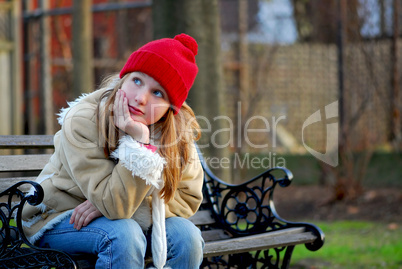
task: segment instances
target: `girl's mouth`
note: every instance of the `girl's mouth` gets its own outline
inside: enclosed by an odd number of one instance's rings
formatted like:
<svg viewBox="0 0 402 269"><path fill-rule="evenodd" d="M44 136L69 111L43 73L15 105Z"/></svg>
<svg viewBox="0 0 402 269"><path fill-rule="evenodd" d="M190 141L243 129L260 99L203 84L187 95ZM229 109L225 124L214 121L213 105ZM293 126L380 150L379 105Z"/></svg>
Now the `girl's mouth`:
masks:
<svg viewBox="0 0 402 269"><path fill-rule="evenodd" d="M140 109L130 106L128 106L130 113L134 115L144 115L144 111L143 113Z"/></svg>

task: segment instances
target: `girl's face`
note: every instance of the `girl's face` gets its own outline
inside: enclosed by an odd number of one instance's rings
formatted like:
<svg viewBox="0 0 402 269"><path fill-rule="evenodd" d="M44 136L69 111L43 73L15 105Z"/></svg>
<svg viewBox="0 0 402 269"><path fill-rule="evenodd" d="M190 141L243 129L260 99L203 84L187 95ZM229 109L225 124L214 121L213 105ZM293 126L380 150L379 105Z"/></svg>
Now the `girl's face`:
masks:
<svg viewBox="0 0 402 269"><path fill-rule="evenodd" d="M170 104L167 93L159 83L151 77L146 74L139 72L131 72L122 84L121 89L125 94L128 101L128 106L131 117L134 121L140 122L146 125L151 125L158 121L163 117L170 107Z"/></svg>

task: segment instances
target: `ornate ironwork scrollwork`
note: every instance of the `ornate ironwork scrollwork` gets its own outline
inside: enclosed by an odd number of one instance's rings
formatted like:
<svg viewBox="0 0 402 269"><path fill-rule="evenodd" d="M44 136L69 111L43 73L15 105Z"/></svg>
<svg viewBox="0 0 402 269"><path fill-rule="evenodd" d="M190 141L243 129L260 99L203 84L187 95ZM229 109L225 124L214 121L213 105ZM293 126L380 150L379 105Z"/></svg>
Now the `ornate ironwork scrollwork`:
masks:
<svg viewBox="0 0 402 269"><path fill-rule="evenodd" d="M2 260L1 268L26 268L39 267L46 268L50 267L63 268L78 268L72 258L64 252L36 247L30 243L23 232L21 216L23 207L26 203L34 206L38 205L42 202L44 195L43 189L38 183L31 181L21 181L4 191L0 193L0 197L7 197L7 201L0 204L0 219L1 223L0 232L0 257ZM25 184L32 185L31 190L28 194L24 194L18 187Z"/></svg>
<svg viewBox="0 0 402 269"><path fill-rule="evenodd" d="M283 229L293 227L302 227L316 235L317 239L312 243L304 244L310 250L318 250L324 244L324 234L318 227L312 224L288 221L280 217L276 211L273 198L274 192L276 186L285 187L289 186L293 177L292 173L288 169L279 167L270 169L253 178L246 182L239 184L230 184L223 181L214 175L205 162L202 157L202 153L197 148L204 171L204 195L212 210L219 227L224 229L234 237L238 237ZM245 265L237 268L287 268L289 262L294 248L294 246L286 246L254 252L253 264L249 267ZM219 265L230 265L234 259L239 262L244 257L252 254L246 253L237 254L205 259L204 263L208 265L207 268L220 268L218 267L213 267L212 264Z"/></svg>
<svg viewBox="0 0 402 269"><path fill-rule="evenodd" d="M273 269L288 268L290 259L285 258L290 256L295 246L288 246L279 248L269 249L246 253L241 253L221 256L206 258L203 262L200 268L218 269L219 268L241 268L243 269L248 268L252 269L256 268L265 269Z"/></svg>
<svg viewBox="0 0 402 269"><path fill-rule="evenodd" d="M291 172L285 168L273 168L250 180L244 183L236 185L224 182L213 176L212 172L206 174L204 194L208 197L212 204L215 216L223 227L234 236L241 236L259 233L280 228L286 224L277 219L276 212L272 210L273 200L273 192L276 185L285 186L289 185L292 178ZM274 173L281 174L279 178L274 176ZM210 170L206 166L204 169Z"/></svg>

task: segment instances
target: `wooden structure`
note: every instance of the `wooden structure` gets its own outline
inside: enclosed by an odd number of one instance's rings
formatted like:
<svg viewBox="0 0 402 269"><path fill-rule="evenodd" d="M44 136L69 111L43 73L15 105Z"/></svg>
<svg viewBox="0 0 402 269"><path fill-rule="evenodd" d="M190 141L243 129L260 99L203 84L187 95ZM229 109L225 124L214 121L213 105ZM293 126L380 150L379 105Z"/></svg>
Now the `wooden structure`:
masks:
<svg viewBox="0 0 402 269"><path fill-rule="evenodd" d="M312 224L286 221L279 216L275 209L273 198L275 187L286 187L291 183L292 175L289 170L282 168L273 168L246 182L238 185L228 184L222 181L211 172L199 154L205 174L204 179L204 201L200 209L191 219L201 230L205 242L203 268L231 268L235 266L239 268L288 268L293 250L296 245L304 244L308 249L314 251L320 249L324 242L324 234L318 227ZM39 152L31 154L25 153L21 155L0 155L0 176L5 175L0 180L0 197L3 201L0 205L0 218L1 222L0 237L0 264L5 268L45 268L49 266L59 268L92 268L97 257L71 255L52 249L41 249L31 245L23 234L20 214L25 202L35 205L40 204L43 198L43 190L40 185L32 181L48 161L51 155L45 152L53 148L53 137L48 135L38 135L36 136L0 136L0 149L21 150L27 152L34 149ZM32 187L36 189L35 193L31 195L26 195L27 190ZM10 219L15 219L15 226L10 225Z"/></svg>
<svg viewBox="0 0 402 269"><path fill-rule="evenodd" d="M19 30L21 27L21 22L19 19L21 16L21 12L19 8L19 1L15 0L10 0L12 1L0 2L0 23L5 25L0 25L0 64L1 68L0 77L0 120L1 126L0 131L0 135L18 134L22 134L22 122L23 118L21 107L23 101L22 84L22 74L21 61L22 63L21 55L18 44L21 44L21 38Z"/></svg>

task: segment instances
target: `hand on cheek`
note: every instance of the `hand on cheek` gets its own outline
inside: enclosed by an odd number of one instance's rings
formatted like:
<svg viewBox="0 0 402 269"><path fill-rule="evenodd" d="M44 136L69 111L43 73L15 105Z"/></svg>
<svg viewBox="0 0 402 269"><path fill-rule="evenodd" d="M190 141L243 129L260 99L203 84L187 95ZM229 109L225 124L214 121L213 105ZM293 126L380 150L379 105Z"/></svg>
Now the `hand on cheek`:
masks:
<svg viewBox="0 0 402 269"><path fill-rule="evenodd" d="M114 104L113 108L114 116L114 122L116 126L121 130L134 138L134 139L143 143L149 143L149 128L144 124L138 121L134 121L131 117L128 107L128 100L126 97L125 92L119 89L116 95Z"/></svg>

